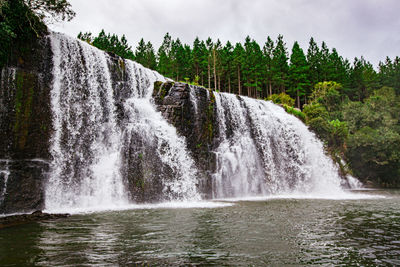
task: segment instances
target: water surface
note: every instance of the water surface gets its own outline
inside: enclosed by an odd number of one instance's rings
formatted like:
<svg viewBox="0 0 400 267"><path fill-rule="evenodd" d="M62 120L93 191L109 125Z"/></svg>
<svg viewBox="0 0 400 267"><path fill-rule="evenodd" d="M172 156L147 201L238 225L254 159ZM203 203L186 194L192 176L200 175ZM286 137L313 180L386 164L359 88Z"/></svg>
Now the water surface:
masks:
<svg viewBox="0 0 400 267"><path fill-rule="evenodd" d="M386 198L369 198L346 200L312 199L258 199L235 202L229 206L205 208L201 205L194 208L172 208L168 205L126 210L74 215L66 219L33 223L0 230L0 266L22 266L27 265L50 266L79 266L98 265L105 266L145 264L152 265L216 265L220 266L281 265L360 265L364 266L383 265L400 265L400 190L390 191L367 191L371 195L384 195Z"/></svg>

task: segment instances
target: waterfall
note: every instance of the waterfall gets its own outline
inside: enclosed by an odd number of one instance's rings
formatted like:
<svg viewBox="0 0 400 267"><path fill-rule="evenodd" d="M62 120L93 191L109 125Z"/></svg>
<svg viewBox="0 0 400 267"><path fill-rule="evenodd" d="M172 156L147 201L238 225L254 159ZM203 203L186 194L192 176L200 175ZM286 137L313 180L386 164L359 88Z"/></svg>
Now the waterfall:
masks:
<svg viewBox="0 0 400 267"><path fill-rule="evenodd" d="M1 170L0 168L0 182L2 179L2 184L0 184L0 189L1 187L0 194L0 205L1 205L5 198L7 191L8 179L10 174L9 165L9 161L7 160L0 160L5 163L3 165Z"/></svg>
<svg viewBox="0 0 400 267"><path fill-rule="evenodd" d="M217 169L213 176L213 195L218 198L286 194L305 194L312 195L339 194L343 193L337 168L329 157L324 154L323 145L307 128L302 122L295 117L286 113L284 109L270 102L223 93L214 93L216 100L217 119L219 124L219 143L215 151L217 158Z"/></svg>
<svg viewBox="0 0 400 267"><path fill-rule="evenodd" d="M166 81L164 77L131 61L126 61L128 80L138 80L134 77L145 77L145 79L138 79L147 86L137 86L137 82L129 82L130 95L124 105L124 112L127 118L124 127L124 144L134 144L133 149L137 150L138 157L135 157L144 164L146 169L143 178L142 182L154 187L158 183L162 184L164 196L162 200L171 200L175 199L184 200L199 200L200 196L197 191L195 180L197 176L197 171L193 160L187 152L185 139L177 134L176 129L166 121L156 109L152 101L151 94L153 87L155 81ZM147 91L138 91L137 88L147 88ZM142 143L141 147L137 145L139 139Z"/></svg>
<svg viewBox="0 0 400 267"><path fill-rule="evenodd" d="M124 91L123 99L116 100L116 95L122 93L115 90L109 68L110 60L108 55L84 42L53 32L50 37L53 54L53 70L54 78L51 94L51 104L53 120L53 134L51 140L51 154L53 159L45 194L45 209L52 211L78 209L102 209L127 205L130 199L136 199L127 188L127 179L124 170L127 161L125 152L130 149L129 145L133 138L140 137L156 148L158 156L164 167L170 168L169 177L162 177L161 186L166 199L199 199L194 181L196 171L193 162L186 150L185 140L177 135L175 128L169 125L151 102L151 94L155 80L166 80L161 75L128 60L123 61L126 74L126 87L117 88ZM117 101L122 102L122 123L117 120ZM150 166L154 169L163 166Z"/></svg>
<svg viewBox="0 0 400 267"><path fill-rule="evenodd" d="M116 123L110 73L108 69L106 54L84 43L60 34L51 34L51 42L53 53L53 69L54 80L51 95L51 102L54 132L51 141L51 153L53 158L49 180L46 190L46 209L53 210L68 208L88 208L96 206L107 206L125 203L126 201L122 179L118 169L119 162L120 138Z"/></svg>
<svg viewBox="0 0 400 267"><path fill-rule="evenodd" d="M175 200L191 201L200 199L198 176L202 175L196 167L196 163L188 151L185 137L179 135L175 127L169 124L153 102L152 95L155 81L167 81L163 76L132 61L110 56L86 43L57 33L52 33L50 37L53 54L53 82L51 92L52 132L50 153L52 158L48 179L45 190L45 208L50 211L118 208L134 202L155 202ZM283 194L314 194L341 193L340 179L336 166L324 153L322 144L301 121L285 112L282 108L269 102L223 93L215 93L215 117L218 133L214 136L215 171L210 175L213 198L259 196ZM196 88L189 87L188 98L193 105L194 117L202 116L204 100L210 103L214 100L207 89L207 98L201 100Z"/></svg>
<svg viewBox="0 0 400 267"><path fill-rule="evenodd" d="M219 145L216 151L217 159L217 171L213 176L214 187L213 196L217 198L222 197L237 197L261 194L265 193L267 184L265 183L260 159L257 155L257 150L254 141L251 136L250 129L247 118L247 111L242 105L237 96L230 94L220 94L214 92L216 102L217 118L220 133L219 136Z"/></svg>

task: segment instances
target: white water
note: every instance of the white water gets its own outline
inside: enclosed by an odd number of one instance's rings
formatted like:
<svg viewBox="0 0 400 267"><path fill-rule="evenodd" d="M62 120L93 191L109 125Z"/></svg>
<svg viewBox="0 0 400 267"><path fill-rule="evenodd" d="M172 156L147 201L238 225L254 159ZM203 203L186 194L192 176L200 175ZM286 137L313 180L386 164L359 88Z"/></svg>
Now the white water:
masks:
<svg viewBox="0 0 400 267"><path fill-rule="evenodd" d="M115 209L129 205L128 195L125 177L121 175L122 161L122 150L134 131L158 147L157 151L163 163L169 166L174 172L174 177L163 182L167 199L199 200L195 182L196 171L193 161L187 153L185 140L177 135L175 128L169 125L151 102L154 81L166 79L157 73L128 60L123 62L126 69L128 92L123 104L125 122L121 127L117 124L114 92L108 63L109 59L107 54L83 42L54 32L51 36L51 43L54 56L54 78L51 99L54 132L51 141L52 160L49 180L46 187L45 208L49 212L101 210Z"/></svg>
<svg viewBox="0 0 400 267"><path fill-rule="evenodd" d="M291 196L314 198L339 198L349 194L341 188L341 179L338 174L337 168L329 157L324 154L323 145L307 128L302 122L295 117L286 113L284 109L270 102L244 97L239 98L230 94L222 94L214 93L216 97L217 113L221 131L220 136L221 142L216 150L218 161L217 171L214 175L214 196L218 198L244 197L272 195Z"/></svg>
<svg viewBox="0 0 400 267"><path fill-rule="evenodd" d="M2 189L0 193L0 204L3 202L7 191L8 180L10 173L9 166L9 162L8 160L4 160L4 169L0 170L0 177L4 178L3 179L3 182Z"/></svg>
<svg viewBox="0 0 400 267"><path fill-rule="evenodd" d="M54 210L80 207L85 208L107 205L119 205L127 202L121 177L118 169L119 163L120 137L117 128L113 103L113 92L106 54L92 47L87 44L54 32L51 36L51 43L54 55L54 80L51 95L51 101L54 132L51 141L51 153L53 158L49 181L47 185L45 204L47 210Z"/></svg>
<svg viewBox="0 0 400 267"><path fill-rule="evenodd" d="M249 195L265 194L267 191L267 185L263 177L262 165L258 156L254 141L251 136L249 127L246 117L246 110L237 99L237 96L230 94L219 94L214 92L216 103L218 124L220 129L219 146L216 151L217 157L217 171L213 176L213 197L217 198L230 196L241 197ZM227 131L228 125L232 132L228 135Z"/></svg>
<svg viewBox="0 0 400 267"><path fill-rule="evenodd" d="M164 77L131 61L127 61L126 64L128 74L131 80L138 75L136 73L147 73L143 76L149 80L140 80L149 86L138 86L138 88L147 88L147 90L138 93L136 83L131 83L131 96L126 102L124 106L128 119L125 131L125 135L129 138L134 137L133 132L145 138L149 144L155 144L157 157L162 161L163 165L167 166L172 170L171 177L159 177L163 180L165 197L170 200L177 198L183 200L199 200L200 196L197 191L195 180L197 176L197 171L193 160L187 152L185 139L178 135L175 128L168 123L156 109L153 103L151 103L151 94L153 87L155 81L165 81ZM130 139L124 141L130 144ZM162 166L157 167L162 168Z"/></svg>

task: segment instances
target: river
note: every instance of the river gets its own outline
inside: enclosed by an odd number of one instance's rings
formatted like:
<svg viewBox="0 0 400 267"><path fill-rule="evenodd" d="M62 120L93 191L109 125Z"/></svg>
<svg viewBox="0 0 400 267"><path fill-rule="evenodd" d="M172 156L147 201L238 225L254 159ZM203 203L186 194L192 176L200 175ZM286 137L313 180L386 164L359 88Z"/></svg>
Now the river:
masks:
<svg viewBox="0 0 400 267"><path fill-rule="evenodd" d="M32 223L0 230L0 266L24 266L28 265L49 266L78 266L99 265L104 266L127 265L216 265L220 266L279 265L332 265L339 266L360 265L364 266L381 265L400 265L400 190L373 191L364 192L359 198L335 200L329 199L259 198L240 200L230 200L188 204L168 204L133 206L125 210L77 214L65 219Z"/></svg>

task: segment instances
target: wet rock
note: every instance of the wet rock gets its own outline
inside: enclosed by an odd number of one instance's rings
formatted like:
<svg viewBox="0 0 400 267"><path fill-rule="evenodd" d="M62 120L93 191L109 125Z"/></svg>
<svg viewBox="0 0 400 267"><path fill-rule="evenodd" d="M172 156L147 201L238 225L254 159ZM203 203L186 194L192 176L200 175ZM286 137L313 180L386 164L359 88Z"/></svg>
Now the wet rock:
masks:
<svg viewBox="0 0 400 267"><path fill-rule="evenodd" d="M0 175L0 213L21 212L31 211L43 207L43 183L47 176L48 162L50 158L49 143L52 130L51 118L50 91L52 83L52 55L49 37L44 37L26 45L25 52L12 53L6 66L1 70L0 79L0 173L9 173L6 180L6 175Z"/></svg>
<svg viewBox="0 0 400 267"><path fill-rule="evenodd" d="M154 85L160 88L166 87L169 89L164 92L160 89L153 97L158 109L162 114L165 119L177 129L178 133L186 138L187 146L193 157L201 174L198 178L199 188L205 198L211 197L211 173L215 170L216 160L214 153L212 152L213 148L216 144L216 136L218 132L218 126L215 119L215 113L214 96L212 92L202 87L189 85L185 83L176 82L176 83L161 84Z"/></svg>
<svg viewBox="0 0 400 267"><path fill-rule="evenodd" d="M18 225L25 224L37 221L52 220L63 218L66 218L70 216L70 214L55 214L43 213L42 211L38 210L39 211L35 211L30 214L12 215L10 216L0 217L0 229L3 228L10 227Z"/></svg>

